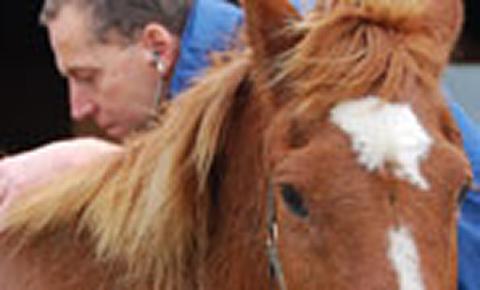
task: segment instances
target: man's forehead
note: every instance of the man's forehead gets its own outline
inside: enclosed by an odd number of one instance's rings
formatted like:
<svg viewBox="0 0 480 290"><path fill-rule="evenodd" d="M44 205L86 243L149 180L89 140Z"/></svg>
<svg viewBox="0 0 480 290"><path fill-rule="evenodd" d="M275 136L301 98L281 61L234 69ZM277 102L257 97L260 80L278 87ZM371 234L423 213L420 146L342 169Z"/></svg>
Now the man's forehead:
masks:
<svg viewBox="0 0 480 290"><path fill-rule="evenodd" d="M62 71L68 66L78 66L94 62L95 54L98 44L95 40L90 27L91 21L90 16L73 5L65 5L55 19L48 23L48 27L50 39L56 58L57 64Z"/></svg>

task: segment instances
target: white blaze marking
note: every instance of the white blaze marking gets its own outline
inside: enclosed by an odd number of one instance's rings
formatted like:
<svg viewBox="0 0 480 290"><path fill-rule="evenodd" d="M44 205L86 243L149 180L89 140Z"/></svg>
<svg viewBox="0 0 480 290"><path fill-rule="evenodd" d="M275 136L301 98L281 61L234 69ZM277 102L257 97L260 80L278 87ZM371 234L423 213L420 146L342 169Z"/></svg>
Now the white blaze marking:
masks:
<svg viewBox="0 0 480 290"><path fill-rule="evenodd" d="M420 261L414 239L410 231L404 227L397 229L393 229L389 231L389 247L388 256L393 265L395 271L399 282L399 290L425 290L425 286L422 278Z"/></svg>
<svg viewBox="0 0 480 290"><path fill-rule="evenodd" d="M349 135L352 140L354 151L358 153L358 161L370 171L382 168L387 163L392 166L394 175L399 178L406 180L423 190L429 190L429 184L420 172L420 162L426 158L432 144L432 140L417 118L408 104L397 104L387 103L376 97L365 97L365 98L344 102L336 106L331 112L331 121Z"/></svg>

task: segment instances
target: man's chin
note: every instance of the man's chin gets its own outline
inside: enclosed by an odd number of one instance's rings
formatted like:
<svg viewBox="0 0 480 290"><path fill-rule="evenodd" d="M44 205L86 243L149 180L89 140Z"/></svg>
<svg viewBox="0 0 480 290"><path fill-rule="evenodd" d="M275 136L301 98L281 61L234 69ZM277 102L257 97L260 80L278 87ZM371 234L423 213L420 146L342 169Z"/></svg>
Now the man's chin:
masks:
<svg viewBox="0 0 480 290"><path fill-rule="evenodd" d="M113 126L105 129L105 132L108 137L113 139L119 141L123 140L126 136L128 132L126 129L119 126Z"/></svg>

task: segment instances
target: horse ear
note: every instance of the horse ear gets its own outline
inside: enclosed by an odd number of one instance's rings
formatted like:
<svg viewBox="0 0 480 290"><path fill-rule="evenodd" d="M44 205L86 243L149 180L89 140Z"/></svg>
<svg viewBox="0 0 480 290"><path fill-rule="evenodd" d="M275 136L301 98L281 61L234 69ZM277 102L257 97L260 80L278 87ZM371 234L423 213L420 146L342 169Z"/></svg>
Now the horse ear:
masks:
<svg viewBox="0 0 480 290"><path fill-rule="evenodd" d="M271 58L283 52L291 47L296 41L298 37L293 36L286 29L291 21L302 18L296 10L287 0L242 0L246 13L247 31L250 45L253 49L257 59L262 60Z"/></svg>
<svg viewBox="0 0 480 290"><path fill-rule="evenodd" d="M442 41L447 43L448 45L453 46L459 35L463 26L464 16L464 9L463 0L444 0L440 1L436 0L430 0L430 8L429 10L434 19L437 19L438 22L437 29L442 27L447 28L445 29Z"/></svg>
<svg viewBox="0 0 480 290"><path fill-rule="evenodd" d="M463 26L464 18L464 8L463 1L461 0L450 0L450 9L451 15L450 26L453 32L453 37L454 41L458 38Z"/></svg>

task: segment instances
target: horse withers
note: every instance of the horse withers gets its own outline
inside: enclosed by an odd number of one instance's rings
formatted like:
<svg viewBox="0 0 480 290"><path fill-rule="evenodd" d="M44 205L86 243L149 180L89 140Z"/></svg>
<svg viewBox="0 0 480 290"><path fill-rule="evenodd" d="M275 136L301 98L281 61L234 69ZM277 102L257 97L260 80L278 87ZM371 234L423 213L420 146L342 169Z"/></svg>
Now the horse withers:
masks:
<svg viewBox="0 0 480 290"><path fill-rule="evenodd" d="M52 184L27 193L16 201L4 216L0 268L1 286L11 290L115 289L216 290L224 289L373 290L432 290L456 288L456 216L462 188L469 183L471 172L461 146L461 139L441 93L439 79L461 25L462 2L454 0L322 0L304 19L284 0L246 0L248 46L245 51L223 56L216 67L170 106L162 124L156 129L130 141L124 154L66 175Z"/></svg>

